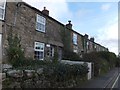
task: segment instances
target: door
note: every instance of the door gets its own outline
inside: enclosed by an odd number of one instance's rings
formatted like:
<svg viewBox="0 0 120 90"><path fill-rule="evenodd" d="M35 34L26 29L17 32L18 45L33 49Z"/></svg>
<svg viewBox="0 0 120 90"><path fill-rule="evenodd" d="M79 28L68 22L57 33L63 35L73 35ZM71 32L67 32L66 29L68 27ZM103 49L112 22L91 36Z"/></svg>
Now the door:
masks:
<svg viewBox="0 0 120 90"><path fill-rule="evenodd" d="M63 48L59 47L58 54L58 59L61 60L62 60L62 49Z"/></svg>
<svg viewBox="0 0 120 90"><path fill-rule="evenodd" d="M54 46L53 46L49 44L48 46L47 44L47 56L51 61L53 59L54 55Z"/></svg>

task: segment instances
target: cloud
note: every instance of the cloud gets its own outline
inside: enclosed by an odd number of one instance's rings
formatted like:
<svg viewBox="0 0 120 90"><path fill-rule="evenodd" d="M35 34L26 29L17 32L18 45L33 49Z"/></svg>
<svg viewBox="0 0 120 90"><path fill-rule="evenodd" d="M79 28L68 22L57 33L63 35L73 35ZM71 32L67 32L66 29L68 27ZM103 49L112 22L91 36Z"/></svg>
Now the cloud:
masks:
<svg viewBox="0 0 120 90"><path fill-rule="evenodd" d="M44 5L49 11L50 15L50 16L63 23L67 22L67 20L71 19L73 24L73 28L75 24L76 26L74 27L81 25L82 23L80 19L81 18L87 14L91 13L93 11L85 10L81 10L73 13L69 10L68 5L66 1L67 0L45 0L47 1L43 0L45 1L41 0L24 0L24 1L37 8L40 10L43 10ZM111 20L109 21L108 22L104 27L100 27L102 28L98 30L98 33L96 39L95 38L96 42L97 42L106 47L108 47L111 52L116 52L114 53L118 54L118 18L116 18L113 20L109 19ZM111 8L111 4L109 3L105 3L107 4L103 4L101 7L101 10L105 11L110 9ZM77 20L74 19L77 18ZM75 30L77 30L76 28ZM63 21L60 21L61 20Z"/></svg>
<svg viewBox="0 0 120 90"><path fill-rule="evenodd" d="M110 9L111 5L107 3L108 4L104 4L101 6L101 10L106 11Z"/></svg>
<svg viewBox="0 0 120 90"><path fill-rule="evenodd" d="M110 51L116 53L117 56L118 52L118 19L116 18L110 21L103 27L99 30L98 29L98 34L96 40L96 42L100 41L98 42L105 46L109 48Z"/></svg>
<svg viewBox="0 0 120 90"><path fill-rule="evenodd" d="M56 3L56 0L48 0L44 2L42 1L44 0L33 0L35 1L29 0L22 0L24 1L31 5L35 7L41 11L43 10L43 7L46 7L47 10L48 8L50 16L58 20L60 19L58 18L65 18L63 19L68 18L68 20L71 16L71 13L68 8L68 6L65 0L58 0Z"/></svg>

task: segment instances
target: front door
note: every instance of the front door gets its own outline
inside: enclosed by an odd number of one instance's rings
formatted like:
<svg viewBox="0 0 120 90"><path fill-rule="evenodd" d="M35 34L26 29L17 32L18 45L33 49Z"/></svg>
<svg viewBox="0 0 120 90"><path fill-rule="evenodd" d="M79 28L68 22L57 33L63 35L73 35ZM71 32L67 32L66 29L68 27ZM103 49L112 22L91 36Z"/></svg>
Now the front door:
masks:
<svg viewBox="0 0 120 90"><path fill-rule="evenodd" d="M62 60L62 48L59 47L58 52L58 59L61 60Z"/></svg>
<svg viewBox="0 0 120 90"><path fill-rule="evenodd" d="M47 46L47 56L51 61L53 59L54 55L54 46L51 45L50 44L48 48Z"/></svg>

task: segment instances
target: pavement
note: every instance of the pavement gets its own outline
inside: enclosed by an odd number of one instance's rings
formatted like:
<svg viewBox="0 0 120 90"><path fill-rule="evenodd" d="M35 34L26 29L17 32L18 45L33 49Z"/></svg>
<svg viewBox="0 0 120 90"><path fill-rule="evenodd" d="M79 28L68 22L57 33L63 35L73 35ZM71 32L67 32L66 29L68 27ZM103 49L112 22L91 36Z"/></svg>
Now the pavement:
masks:
<svg viewBox="0 0 120 90"><path fill-rule="evenodd" d="M108 83L115 77L117 77L118 73L119 73L118 68L113 68L115 69L111 69L107 74L99 76L90 80L85 82L82 84L80 84L82 85L77 87L79 88L105 88Z"/></svg>

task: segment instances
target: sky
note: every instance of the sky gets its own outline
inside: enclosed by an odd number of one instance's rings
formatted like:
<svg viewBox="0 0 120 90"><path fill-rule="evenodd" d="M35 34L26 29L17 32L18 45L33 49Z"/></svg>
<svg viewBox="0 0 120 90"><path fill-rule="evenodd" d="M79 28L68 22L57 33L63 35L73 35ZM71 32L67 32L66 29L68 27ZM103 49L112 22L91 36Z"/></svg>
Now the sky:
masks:
<svg viewBox="0 0 120 90"><path fill-rule="evenodd" d="M90 35L89 36L89 38L92 37L94 37L96 42L102 45L103 46L107 47L110 50L108 51L114 52L117 56L118 54L118 0L85 0L87 1L83 0L63 0L58 1L52 0L45 0L47 1L40 0L36 0L32 1L28 0L22 0L24 1L40 10L41 12L43 9L43 7L45 7L49 10L49 14L50 16L64 24L67 24L69 19L73 25L73 30L77 31L78 32L83 35L86 34Z"/></svg>

